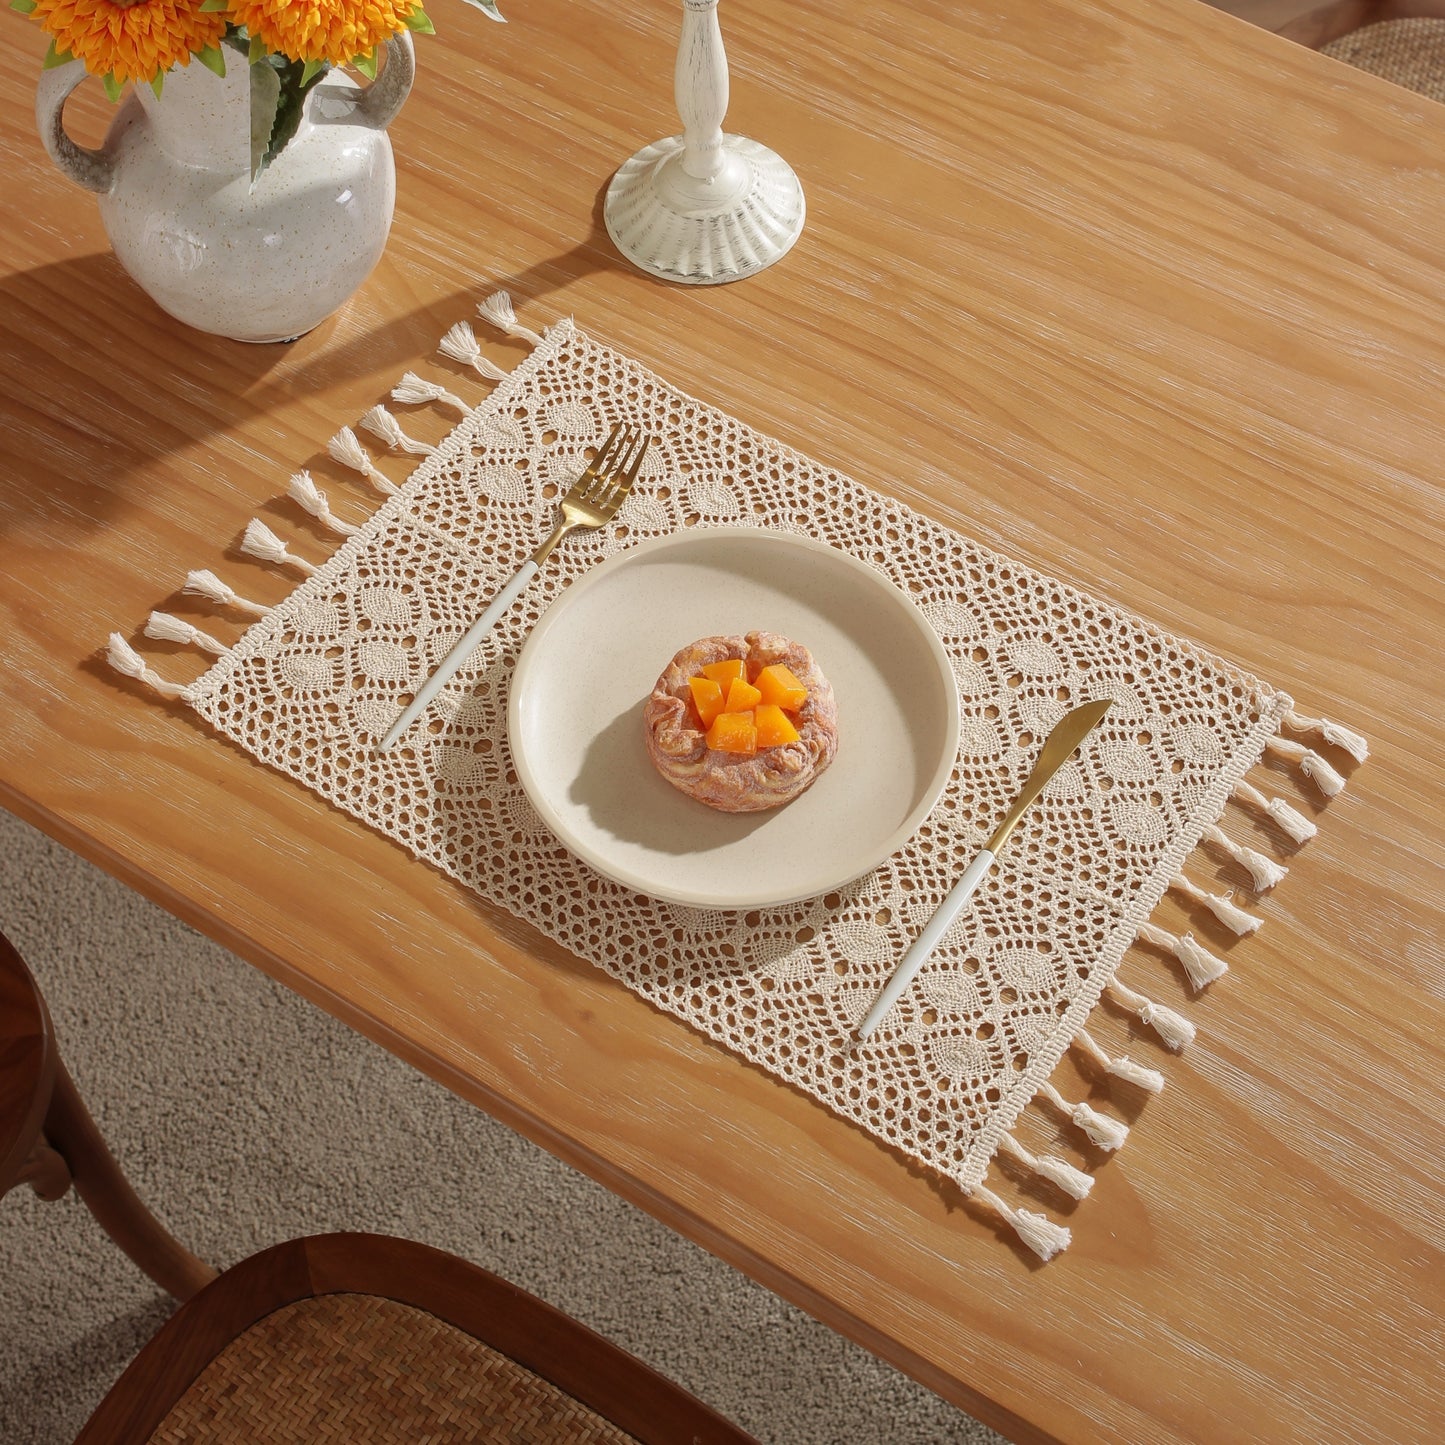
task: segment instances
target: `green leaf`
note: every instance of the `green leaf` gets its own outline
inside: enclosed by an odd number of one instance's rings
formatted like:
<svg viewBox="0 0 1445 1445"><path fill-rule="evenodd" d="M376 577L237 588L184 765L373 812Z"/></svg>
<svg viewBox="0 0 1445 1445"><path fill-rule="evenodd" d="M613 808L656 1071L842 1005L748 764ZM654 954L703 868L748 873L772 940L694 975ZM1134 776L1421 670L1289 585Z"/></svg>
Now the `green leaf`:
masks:
<svg viewBox="0 0 1445 1445"><path fill-rule="evenodd" d="M269 137L258 162L253 149L253 183L296 134L303 114L306 97L311 89L331 68L324 63L313 65L272 55L252 70L265 69L276 78L276 98L273 110ZM253 133L253 148L256 141Z"/></svg>
<svg viewBox="0 0 1445 1445"><path fill-rule="evenodd" d="M370 80L375 80L377 74L378 64L377 52L374 48L369 54L354 56L350 63L357 71Z"/></svg>
<svg viewBox="0 0 1445 1445"><path fill-rule="evenodd" d="M202 0L199 10L203 13L217 13L229 10L230 0Z"/></svg>
<svg viewBox="0 0 1445 1445"><path fill-rule="evenodd" d="M159 71L151 79L150 84L156 97L160 99L163 93L164 79L165 71Z"/></svg>
<svg viewBox="0 0 1445 1445"><path fill-rule="evenodd" d="M59 50L54 39L51 39L41 67L46 70L57 68L74 58L70 52Z"/></svg>
<svg viewBox="0 0 1445 1445"><path fill-rule="evenodd" d="M435 27L422 8L418 5L406 18L404 22L405 28L415 33L422 34L435 34Z"/></svg>
<svg viewBox="0 0 1445 1445"><path fill-rule="evenodd" d="M250 65L250 144L252 185L259 178L269 159L273 132L275 128L281 92L280 77L275 67L264 61Z"/></svg>
<svg viewBox="0 0 1445 1445"><path fill-rule="evenodd" d="M114 102L119 100L123 87L123 82L119 81L111 71L101 78L108 99Z"/></svg>
<svg viewBox="0 0 1445 1445"><path fill-rule="evenodd" d="M465 0L466 3L480 10L490 18L501 23L505 23L505 18L500 12L497 6L496 0Z"/></svg>
<svg viewBox="0 0 1445 1445"><path fill-rule="evenodd" d="M249 40L248 53L249 62L254 66L263 61L267 54L265 44L260 36L251 36Z"/></svg>
<svg viewBox="0 0 1445 1445"><path fill-rule="evenodd" d="M36 0L11 0L10 7L12 10L22 14L30 14L36 9Z"/></svg>
<svg viewBox="0 0 1445 1445"><path fill-rule="evenodd" d="M220 77L224 77L226 73L226 64L223 51L216 45L210 45L196 53L196 58L207 68Z"/></svg>

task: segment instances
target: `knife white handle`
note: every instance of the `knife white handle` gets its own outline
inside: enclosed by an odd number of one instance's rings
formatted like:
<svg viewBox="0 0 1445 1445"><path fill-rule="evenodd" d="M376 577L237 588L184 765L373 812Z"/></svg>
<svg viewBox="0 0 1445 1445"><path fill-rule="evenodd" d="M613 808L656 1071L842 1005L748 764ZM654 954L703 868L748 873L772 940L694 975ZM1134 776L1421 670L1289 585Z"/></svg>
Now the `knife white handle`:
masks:
<svg viewBox="0 0 1445 1445"><path fill-rule="evenodd" d="M866 1039L883 1019L930 955L995 861L996 854L985 848L975 857L911 946L855 1033L859 1041Z"/></svg>
<svg viewBox="0 0 1445 1445"><path fill-rule="evenodd" d="M414 699L402 712L378 747L379 752L388 751L460 667L538 571L538 563L529 558L496 596L486 610L450 651L418 691Z"/></svg>

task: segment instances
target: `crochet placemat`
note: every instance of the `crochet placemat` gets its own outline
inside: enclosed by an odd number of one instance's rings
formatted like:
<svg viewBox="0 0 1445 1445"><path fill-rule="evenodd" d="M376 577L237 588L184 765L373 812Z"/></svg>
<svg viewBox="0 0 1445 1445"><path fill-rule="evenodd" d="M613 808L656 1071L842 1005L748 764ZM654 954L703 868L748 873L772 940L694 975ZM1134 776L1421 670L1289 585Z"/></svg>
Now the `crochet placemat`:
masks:
<svg viewBox="0 0 1445 1445"><path fill-rule="evenodd" d="M1092 1150L1118 1148L1128 1130L1110 1111L1063 1097L1049 1077L1071 1044L1117 1089L1161 1089L1158 1070L1107 1054L1084 1028L1104 992L1176 1050L1192 1037L1192 1024L1114 977L1136 936L1176 959L1193 988L1205 987L1226 965L1192 937L1155 928L1149 916L1171 886L1242 934L1259 918L1191 883L1181 870L1203 840L1247 868L1256 893L1280 880L1284 868L1217 826L1230 801L1256 812L1279 841L1302 842L1315 827L1298 809L1253 787L1245 776L1269 748L1293 761L1327 794L1344 782L1323 754L1280 735L1286 725L1364 757L1357 733L1294 713L1289 697L1186 640L983 547L689 396L564 320L541 337L519 325L504 295L478 309L536 347L509 373L485 361L466 322L448 332L442 352L497 382L477 406L409 372L393 393L395 403L454 407L463 417L435 449L412 440L384 407L363 420L391 448L428 453L399 488L346 427L330 450L389 496L359 529L339 521L306 472L293 477L289 495L347 538L321 566L305 562L260 522L247 529L246 553L309 574L279 606L258 608L209 570L191 574L186 590L218 606L261 614L231 646L173 614L153 614L147 635L196 643L219 657L194 684L165 682L118 633L109 654L116 667L185 702L227 737L686 1021L984 1200L1045 1259L1068 1243L1068 1229L982 1185L996 1156L1078 1198L1089 1190ZM599 875L557 842L527 800L509 760L505 705L515 660L531 628L568 582L640 540L713 523L806 533L869 562L913 600L943 641L956 678L963 720L957 772L919 832L886 863L837 894L763 912L697 911L644 897ZM385 755L374 748L410 695L550 528L564 492L614 420L635 424L655 439L641 477L613 526L571 536L435 703L429 722ZM903 953L1017 794L1044 736L1072 705L1107 695L1115 705L1075 759L1060 771L910 990L864 1045L850 1036ZM1032 1151L1010 1131L1033 1099L1077 1129L1078 1162Z"/></svg>

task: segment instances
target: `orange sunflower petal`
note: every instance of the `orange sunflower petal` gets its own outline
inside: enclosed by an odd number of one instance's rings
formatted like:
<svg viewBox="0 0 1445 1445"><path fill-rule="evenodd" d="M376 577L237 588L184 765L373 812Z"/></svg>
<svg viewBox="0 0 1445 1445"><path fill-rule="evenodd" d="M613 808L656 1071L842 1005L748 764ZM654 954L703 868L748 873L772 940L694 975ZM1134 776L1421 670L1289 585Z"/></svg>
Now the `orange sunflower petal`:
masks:
<svg viewBox="0 0 1445 1445"><path fill-rule="evenodd" d="M92 75L113 75L117 82L150 80L174 66L188 64L193 54L219 43L228 20L224 13L205 13L191 0L131 0L131 4L110 0L36 0L31 15L54 40L57 50L80 58Z"/></svg>
<svg viewBox="0 0 1445 1445"><path fill-rule="evenodd" d="M229 17L262 41L271 52L296 60L328 62L339 67L374 51L381 43L400 30L419 5L419 0L232 0Z"/></svg>

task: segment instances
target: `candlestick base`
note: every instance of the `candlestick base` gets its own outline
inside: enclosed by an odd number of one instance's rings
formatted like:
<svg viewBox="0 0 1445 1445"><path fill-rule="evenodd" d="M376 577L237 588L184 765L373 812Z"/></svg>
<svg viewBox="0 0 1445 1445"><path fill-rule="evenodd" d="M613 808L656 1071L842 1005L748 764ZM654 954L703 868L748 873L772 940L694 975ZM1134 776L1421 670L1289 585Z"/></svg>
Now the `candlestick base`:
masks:
<svg viewBox="0 0 1445 1445"><path fill-rule="evenodd" d="M769 148L743 136L723 135L723 165L711 180L699 181L682 168L683 140L678 136L655 142L631 157L615 173L604 200L604 220L611 239L626 259L653 276L685 284L720 284L758 273L788 252L802 231L806 206L801 186L791 167Z"/></svg>

